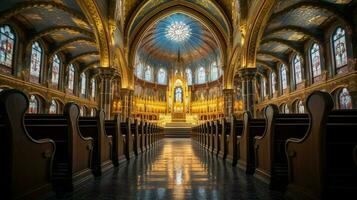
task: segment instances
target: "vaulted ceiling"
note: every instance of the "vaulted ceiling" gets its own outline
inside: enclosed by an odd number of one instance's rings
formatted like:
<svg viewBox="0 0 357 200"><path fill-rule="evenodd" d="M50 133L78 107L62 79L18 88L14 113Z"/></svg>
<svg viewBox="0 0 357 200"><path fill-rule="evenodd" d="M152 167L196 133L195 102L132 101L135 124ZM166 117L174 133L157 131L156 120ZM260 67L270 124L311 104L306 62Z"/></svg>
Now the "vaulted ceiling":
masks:
<svg viewBox="0 0 357 200"><path fill-rule="evenodd" d="M349 21L344 12L348 10L348 6L353 1L349 0L323 0L319 1L307 0L278 0L275 6L272 14L265 29L257 54L257 59L258 69L262 71L266 69L272 70L276 70L277 63L284 63L288 65L291 53L297 53L303 56L306 42L310 40L320 43L324 40L324 29L331 23L337 20Z"/></svg>
<svg viewBox="0 0 357 200"><path fill-rule="evenodd" d="M220 58L218 45L210 30L203 24L194 18L182 13L175 13L161 19L151 26L145 33L138 49L138 59L142 62L144 62L153 66L169 66L176 62L179 53L186 65L199 66L206 66ZM180 23L178 29L169 30L176 23ZM177 38L181 41L176 41L174 37L182 36L186 38ZM172 35L168 35L169 31L173 31ZM180 28L187 28L181 31ZM186 34L182 32L186 30Z"/></svg>
<svg viewBox="0 0 357 200"><path fill-rule="evenodd" d="M52 56L57 53L62 53L67 58L67 62L75 62L79 63L83 70L88 65L99 63L99 54L94 34L91 26L78 5L75 0L7 0L1 0L0 15L5 17L0 18L0 22L4 22L10 19L12 20L22 28L25 28L26 36L26 40L33 41L41 39L49 43L49 56Z"/></svg>

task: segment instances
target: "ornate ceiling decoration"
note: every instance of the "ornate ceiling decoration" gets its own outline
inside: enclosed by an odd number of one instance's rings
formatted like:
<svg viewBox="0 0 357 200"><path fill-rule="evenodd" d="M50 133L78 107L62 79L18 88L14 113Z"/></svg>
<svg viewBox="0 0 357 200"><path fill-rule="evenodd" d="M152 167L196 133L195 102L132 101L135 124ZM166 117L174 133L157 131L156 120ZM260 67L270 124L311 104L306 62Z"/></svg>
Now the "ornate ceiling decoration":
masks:
<svg viewBox="0 0 357 200"><path fill-rule="evenodd" d="M154 66L169 66L176 61L179 52L186 65L198 66L199 65L206 66L215 61L220 59L219 47L213 35L209 29L200 22L192 17L181 13L175 13L161 19L151 26L144 35L137 52L137 57L136 59Z"/></svg>
<svg viewBox="0 0 357 200"><path fill-rule="evenodd" d="M342 11L347 5L353 1L349 0L325 0L321 1L293 0L288 1L284 0L279 0L275 5L271 16L266 27L258 49L257 56L256 55L258 69L263 70L276 70L277 62L287 64L289 63L289 55L292 53L304 54L304 46L305 42L311 39L319 43L323 42L324 32L323 28L331 22L338 20L348 21Z"/></svg>
<svg viewBox="0 0 357 200"><path fill-rule="evenodd" d="M77 62L83 71L90 63L99 62L99 51L94 32L91 25L88 21L77 2L73 0L34 0L30 1L26 0L3 0L0 10L0 15L4 17L0 18L0 23L5 21L12 20L22 28L22 31L27 32L30 41L43 40L48 44L49 54L50 56L54 56L54 54L61 53L65 56L67 61L72 62Z"/></svg>

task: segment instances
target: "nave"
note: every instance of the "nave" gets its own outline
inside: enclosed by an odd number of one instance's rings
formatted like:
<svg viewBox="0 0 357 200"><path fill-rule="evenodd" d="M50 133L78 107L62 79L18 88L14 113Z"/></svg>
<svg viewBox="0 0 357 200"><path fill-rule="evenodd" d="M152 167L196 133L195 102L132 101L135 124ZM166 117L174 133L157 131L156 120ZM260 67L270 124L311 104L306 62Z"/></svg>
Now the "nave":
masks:
<svg viewBox="0 0 357 200"><path fill-rule="evenodd" d="M268 185L250 175L246 175L243 171L224 162L203 149L191 139L175 138L166 138L160 142L158 146L151 151L145 153L126 163L120 167L110 171L103 176L93 181L89 181L76 191L63 198L50 197L48 200L59 199L84 199L88 200L93 199L140 199L144 200L155 199L225 199L274 200L283 199L281 192L269 190Z"/></svg>

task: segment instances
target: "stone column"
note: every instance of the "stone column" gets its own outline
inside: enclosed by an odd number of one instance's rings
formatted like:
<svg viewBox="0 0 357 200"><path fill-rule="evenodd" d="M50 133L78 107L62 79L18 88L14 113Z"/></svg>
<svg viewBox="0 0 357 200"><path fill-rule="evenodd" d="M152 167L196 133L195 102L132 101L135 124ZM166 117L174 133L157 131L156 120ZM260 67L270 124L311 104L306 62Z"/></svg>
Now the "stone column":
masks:
<svg viewBox="0 0 357 200"><path fill-rule="evenodd" d="M243 69L239 70L239 74L241 78L242 82L242 91L243 107L244 111L250 111L252 114L253 116L254 112L254 82L254 78L256 74L256 69L254 68L245 68L247 69Z"/></svg>
<svg viewBox="0 0 357 200"><path fill-rule="evenodd" d="M131 117L132 108L133 102L133 97L134 91L131 89L121 88L123 89L120 89L121 102L122 108L122 119L127 119L125 118Z"/></svg>
<svg viewBox="0 0 357 200"><path fill-rule="evenodd" d="M106 119L110 119L111 115L112 97L112 92L111 83L115 73L115 69L113 68L105 68L101 67L100 69L99 67L100 85L100 94L99 98L100 108L104 110Z"/></svg>
<svg viewBox="0 0 357 200"><path fill-rule="evenodd" d="M234 89L223 89L224 101L224 114L225 118L229 119L233 114L234 112Z"/></svg>

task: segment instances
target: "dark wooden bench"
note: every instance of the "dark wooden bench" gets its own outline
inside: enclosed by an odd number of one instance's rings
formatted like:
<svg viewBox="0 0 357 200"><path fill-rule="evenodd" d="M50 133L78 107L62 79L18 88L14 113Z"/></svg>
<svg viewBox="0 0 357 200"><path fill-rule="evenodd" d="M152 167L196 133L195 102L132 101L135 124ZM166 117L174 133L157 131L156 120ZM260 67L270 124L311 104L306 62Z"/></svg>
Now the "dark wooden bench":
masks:
<svg viewBox="0 0 357 200"><path fill-rule="evenodd" d="M145 144L145 123L142 121L141 120L138 126L138 132L139 144L140 150L142 153L146 151Z"/></svg>
<svg viewBox="0 0 357 200"><path fill-rule="evenodd" d="M106 120L105 123L105 128L107 135L112 136L112 157L113 165L115 166L119 166L119 164L127 160L126 159L124 152L125 145L124 144L123 137L121 131L121 127L120 116L116 115L115 114L114 120Z"/></svg>
<svg viewBox="0 0 357 200"><path fill-rule="evenodd" d="M67 103L64 108L64 115L34 114L29 114L25 115L25 125L30 135L37 139L47 137L55 141L56 145L56 150L54 159L54 163L52 171L53 177L52 181L57 194L61 194L64 192L71 192L86 180L93 178L91 171L91 165L93 161L94 142L93 138L84 136L80 131L78 123L79 113L79 106L73 103Z"/></svg>
<svg viewBox="0 0 357 200"><path fill-rule="evenodd" d="M134 153L136 156L140 154L141 152L140 146L139 129L139 124L137 120L135 119L136 120L132 120L131 125L132 141L133 149Z"/></svg>
<svg viewBox="0 0 357 200"><path fill-rule="evenodd" d="M254 142L254 138L257 136L262 136L265 130L265 127L266 123L265 119L253 119L250 113L251 112L245 112L243 115L243 132L239 139L238 154L239 159L238 160L238 167L242 169L248 174L254 174L255 170L255 161Z"/></svg>
<svg viewBox="0 0 357 200"><path fill-rule="evenodd" d="M221 143L220 145L221 141L222 125L220 121L221 120L216 120L215 123L215 132L214 143L214 147L213 154L217 156L218 156L219 153L221 149Z"/></svg>
<svg viewBox="0 0 357 200"><path fill-rule="evenodd" d="M222 125L221 133L220 146L220 150L218 156L223 159L227 159L226 158L228 152L228 148L230 141L229 139L230 137L231 124L224 118L222 118L221 121L221 127Z"/></svg>
<svg viewBox="0 0 357 200"><path fill-rule="evenodd" d="M123 137L124 145L124 153L126 157L127 160L129 160L134 156L135 156L133 149L132 135L131 130L131 125L130 118L128 118L124 121L126 122L121 122L121 132Z"/></svg>
<svg viewBox="0 0 357 200"><path fill-rule="evenodd" d="M288 138L302 138L305 134L309 126L309 119L307 114L279 114L278 106L270 105L265 109L266 127L263 136L255 136L255 149L256 163L255 176L268 183L271 189L275 189L284 190L288 182L288 167L287 158L285 154L285 143Z"/></svg>
<svg viewBox="0 0 357 200"><path fill-rule="evenodd" d="M100 110L95 117L80 117L78 122L80 131L84 136L88 137L92 137L94 140L94 144L92 162L91 168L94 176L100 176L107 171L113 167L112 158L113 147L112 136L107 136L105 129L105 115L103 110Z"/></svg>
<svg viewBox="0 0 357 200"><path fill-rule="evenodd" d="M209 137L209 149L208 147L209 152L213 152L214 146L214 140L215 130L215 126L214 121L210 121L209 124L210 128Z"/></svg>
<svg viewBox="0 0 357 200"><path fill-rule="evenodd" d="M355 199L357 195L357 175L356 154L357 136L356 132L357 128L357 110L333 110L334 105L332 97L328 93L322 92L314 92L307 98L307 109L309 113L311 123L310 127L305 136L301 139L289 139L286 144L286 151L289 162L289 184L287 188L286 195L286 199Z"/></svg>
<svg viewBox="0 0 357 200"><path fill-rule="evenodd" d="M0 131L1 135L0 146L0 151L2 154L2 161L0 165L0 190L1 194L4 198L15 199L34 199L52 190L51 179L51 171L54 157L55 147L55 143L49 139L44 139L36 140L28 134L24 125L24 115L28 108L29 102L25 94L19 91L12 89L8 90L5 90L0 93Z"/></svg>
<svg viewBox="0 0 357 200"><path fill-rule="evenodd" d="M231 125L229 138L229 142L227 156L226 160L234 166L237 164L237 160L239 159L239 150L240 140L243 130L243 122L242 120L238 120L235 116L232 116L230 125Z"/></svg>

